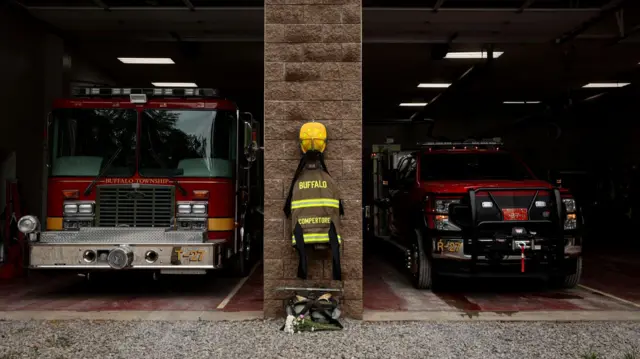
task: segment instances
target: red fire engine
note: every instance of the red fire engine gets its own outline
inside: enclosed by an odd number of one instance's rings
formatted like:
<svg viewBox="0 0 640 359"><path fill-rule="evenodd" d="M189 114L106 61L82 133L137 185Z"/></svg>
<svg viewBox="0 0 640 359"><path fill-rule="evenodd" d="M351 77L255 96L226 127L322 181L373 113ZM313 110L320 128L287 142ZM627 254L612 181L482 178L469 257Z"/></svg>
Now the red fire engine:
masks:
<svg viewBox="0 0 640 359"><path fill-rule="evenodd" d="M370 237L380 239L400 250L417 288L431 288L436 278L448 276L466 277L487 276L510 277L546 277L555 285L568 288L578 285L582 269L582 216L574 198L568 191L536 178L526 165L502 147L501 141L494 140L482 141L468 140L455 142L437 141L420 144L418 149L403 152L398 144L375 145L372 153L374 178L371 205L364 208Z"/></svg>
<svg viewBox="0 0 640 359"><path fill-rule="evenodd" d="M18 227L29 239L30 269L70 269L82 272L110 269L145 269L170 274L202 274L209 270L230 266L244 276L261 239L262 222L261 195L255 191L262 188L259 164L258 124L249 113L240 113L235 103L220 97L217 90L197 88L160 88L144 89L122 88L78 88L72 98L56 100L47 122L48 181L46 211L46 220L41 224L36 216L26 215L19 220Z"/></svg>

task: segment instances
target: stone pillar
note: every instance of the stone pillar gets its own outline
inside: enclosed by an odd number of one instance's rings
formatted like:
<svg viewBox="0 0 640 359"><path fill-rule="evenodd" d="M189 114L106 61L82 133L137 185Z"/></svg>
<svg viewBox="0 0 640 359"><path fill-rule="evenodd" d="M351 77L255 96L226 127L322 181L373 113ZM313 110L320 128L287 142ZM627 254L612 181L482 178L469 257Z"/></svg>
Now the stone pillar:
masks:
<svg viewBox="0 0 640 359"><path fill-rule="evenodd" d="M273 289L280 286L336 286L343 289L342 306L346 316L357 318L362 317L362 177L361 146L362 142L361 19L361 0L265 0L265 112L264 135L265 161L264 296L264 311L266 317L284 316L283 300L291 293L278 293ZM345 215L342 226L342 264L343 282L331 281L331 253L309 253L309 279L305 281L296 279L298 260L297 254L291 245L291 225L282 212L285 196L300 158L300 152L297 138L301 124L314 120L322 123L327 127L329 140L326 155L328 169L340 185L345 205Z"/></svg>

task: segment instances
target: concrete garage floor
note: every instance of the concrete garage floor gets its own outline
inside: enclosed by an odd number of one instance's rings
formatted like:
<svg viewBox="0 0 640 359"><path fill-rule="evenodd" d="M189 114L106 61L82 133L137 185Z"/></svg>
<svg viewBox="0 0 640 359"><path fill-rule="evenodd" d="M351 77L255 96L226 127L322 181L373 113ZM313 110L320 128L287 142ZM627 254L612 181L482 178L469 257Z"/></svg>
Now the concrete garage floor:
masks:
<svg viewBox="0 0 640 359"><path fill-rule="evenodd" d="M64 274L49 275L34 273L27 278L19 279L6 283L0 284L0 312L5 314L0 316L11 319L10 312L23 317L42 316L45 311L56 317L62 312L70 313L109 312L125 312L124 317L135 318L151 315L158 319L168 319L181 312L184 319L202 318L202 313L231 312L243 312L247 318L262 317L262 274L261 265L257 265L247 279L227 278L220 276L167 276L156 282L150 276L137 273L119 273L95 280L91 283L76 275ZM211 319L242 318L242 316L216 315L205 316ZM96 318L79 314L71 317Z"/></svg>
<svg viewBox="0 0 640 359"><path fill-rule="evenodd" d="M406 275L391 260L385 260L379 250L365 255L364 292L365 320L625 320L640 320L640 283L635 276L640 269L631 252L627 257L610 255L602 251L585 257L583 286L570 290L553 291L546 288L544 282L532 281L476 280L452 280L436 292L414 289ZM138 319L161 320L242 320L262 318L262 267L258 264L247 279L228 278L220 276L170 276L160 281L153 281L150 277L133 273L99 279L91 284L76 275L63 274L54 276L34 273L30 277L0 284L0 319L112 319L131 320Z"/></svg>
<svg viewBox="0 0 640 359"><path fill-rule="evenodd" d="M622 318L640 318L640 283L635 276L639 272L640 266L631 261L618 257L602 263L605 258L590 256L585 258L583 285L571 290L550 290L543 281L521 280L477 279L473 280L459 279L449 279L436 291L414 289L407 275L399 270L399 264L384 258L379 248L365 254L364 275L364 296L365 320L411 320L415 319L452 320L476 319L517 320L576 320L580 319L603 320Z"/></svg>

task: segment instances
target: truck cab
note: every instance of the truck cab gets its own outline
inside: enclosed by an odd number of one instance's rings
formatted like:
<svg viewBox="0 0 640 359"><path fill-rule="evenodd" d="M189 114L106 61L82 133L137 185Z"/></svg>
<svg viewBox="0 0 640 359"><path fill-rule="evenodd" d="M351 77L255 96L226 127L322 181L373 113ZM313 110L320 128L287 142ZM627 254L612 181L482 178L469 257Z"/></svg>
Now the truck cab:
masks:
<svg viewBox="0 0 640 359"><path fill-rule="evenodd" d="M244 274L255 241L260 235L259 221L252 217L261 214L253 197L259 178L251 169L257 158L257 122L248 114L242 114L235 103L220 97L215 89L182 89L80 88L74 90L74 97L56 100L47 122L47 192L46 219L42 222L32 214L19 219L19 229L26 234L30 244L30 269L69 269L84 271L119 269L146 269L168 273L200 274L209 270L232 266ZM247 228L255 222L255 228Z"/></svg>
<svg viewBox="0 0 640 359"><path fill-rule="evenodd" d="M554 187L551 183L538 179L521 160L504 149L500 141L474 141L422 143L417 151L401 152L387 181L389 187L385 198L378 199L378 206L385 204L386 229L374 228L378 234L385 232L384 240L391 242L405 253L406 263L417 288L431 288L435 279L444 276L490 276L545 277L564 287L576 286L581 274L581 244L579 212L574 199L567 190Z"/></svg>

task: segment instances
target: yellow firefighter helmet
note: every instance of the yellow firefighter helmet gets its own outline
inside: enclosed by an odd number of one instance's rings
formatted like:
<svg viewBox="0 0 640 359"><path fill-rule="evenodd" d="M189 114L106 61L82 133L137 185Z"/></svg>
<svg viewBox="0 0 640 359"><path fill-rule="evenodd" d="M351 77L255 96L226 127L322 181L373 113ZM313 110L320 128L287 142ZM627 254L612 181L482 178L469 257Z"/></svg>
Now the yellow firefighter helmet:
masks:
<svg viewBox="0 0 640 359"><path fill-rule="evenodd" d="M301 127L299 136L301 149L303 153L307 153L309 151L317 151L323 153L326 147L327 135L326 127L322 124L317 122L310 122L306 123Z"/></svg>

